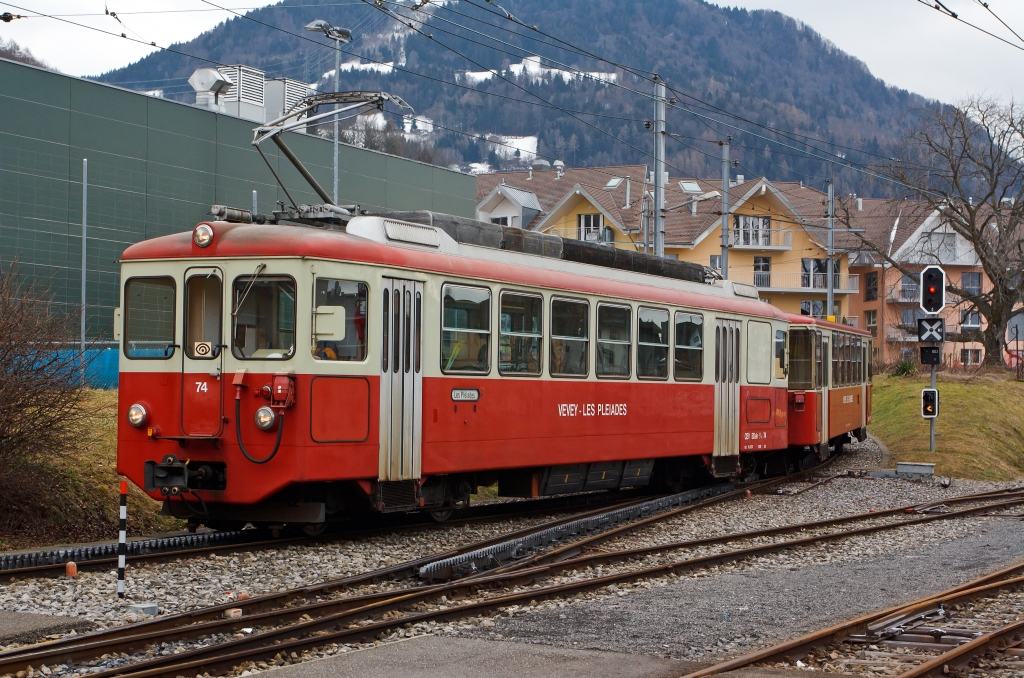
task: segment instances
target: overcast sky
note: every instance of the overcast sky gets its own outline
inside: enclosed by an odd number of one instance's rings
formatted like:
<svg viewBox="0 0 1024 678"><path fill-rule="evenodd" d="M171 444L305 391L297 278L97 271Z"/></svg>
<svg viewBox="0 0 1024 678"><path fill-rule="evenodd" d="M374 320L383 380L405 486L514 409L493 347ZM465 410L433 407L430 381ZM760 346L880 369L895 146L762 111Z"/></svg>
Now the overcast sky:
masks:
<svg viewBox="0 0 1024 678"><path fill-rule="evenodd" d="M1008 98L1016 93L1024 97L1024 44L974 0L944 0L945 5L970 22L1022 46L1022 50L1011 47L914 0L734 0L728 3L751 9L775 9L805 22L843 50L863 60L874 74L891 84L949 103L972 93ZM199 0L107 0L106 6L118 14L120 21L104 14L104 0L17 0L14 6L0 0L0 11L19 13L41 12L106 31L167 45L195 37L231 15ZM13 39L62 72L77 75L94 75L133 62L150 52L151 48L53 19L33 17L0 24L0 38ZM989 7L1013 29L1024 36L1024 2L1020 0L989 0ZM215 0L216 4L242 10L270 3ZM337 0L338 11L361 2ZM302 0L289 0L289 4L300 4Z"/></svg>

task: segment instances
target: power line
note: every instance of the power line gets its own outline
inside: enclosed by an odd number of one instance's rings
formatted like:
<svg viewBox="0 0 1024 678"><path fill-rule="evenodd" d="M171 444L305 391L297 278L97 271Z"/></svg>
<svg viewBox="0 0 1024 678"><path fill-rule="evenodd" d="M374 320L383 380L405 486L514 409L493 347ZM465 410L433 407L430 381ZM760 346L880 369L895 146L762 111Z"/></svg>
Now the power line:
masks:
<svg viewBox="0 0 1024 678"><path fill-rule="evenodd" d="M1013 34L1016 38L1024 43L1024 39L1011 27L991 9L988 3L981 0L974 0L980 5L986 9L991 15Z"/></svg>
<svg viewBox="0 0 1024 678"><path fill-rule="evenodd" d="M933 0L934 5L926 0L916 0L917 2L957 21L966 25L1014 48L1019 50L1024 51L1024 46L1018 45L1011 42L1002 37L995 34L963 19L955 12L949 9L938 0Z"/></svg>

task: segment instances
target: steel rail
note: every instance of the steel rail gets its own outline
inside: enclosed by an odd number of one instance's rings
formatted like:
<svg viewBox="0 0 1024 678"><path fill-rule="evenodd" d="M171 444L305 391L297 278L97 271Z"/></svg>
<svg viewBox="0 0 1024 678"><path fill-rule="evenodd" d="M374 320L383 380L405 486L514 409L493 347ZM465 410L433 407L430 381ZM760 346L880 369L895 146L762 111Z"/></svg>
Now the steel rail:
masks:
<svg viewBox="0 0 1024 678"><path fill-rule="evenodd" d="M766 648L686 674L681 678L704 678L761 663L792 662L804 656L814 648L834 644L846 637L892 626L905 619L937 608L983 598L1004 589L1016 590L1024 586L1024 563L1018 563L941 592L923 597L909 603L899 605L875 612Z"/></svg>
<svg viewBox="0 0 1024 678"><path fill-rule="evenodd" d="M507 518L518 518L540 513L585 508L597 504L605 508L612 504L639 501L640 497L625 499L595 493L524 501L484 504L466 509L474 514L439 523L428 518L423 514L409 514L415 522L398 524L387 523L370 528L348 530L311 537L300 536L269 539L261 538L188 548L160 547L168 550L128 555L126 560L129 565L147 562L166 562L178 559L226 553L241 553L293 545L352 539L485 522ZM0 570L0 577L52 577L65 575L65 560L56 563L4 569ZM73 559L79 571L101 570L114 568L118 562L115 554L110 556L83 560ZM51 549L17 555L45 557L55 550ZM197 535L180 535L161 539L167 541L178 539L184 542ZM72 552L90 547L78 545L57 550ZM135 539L128 544L141 544L155 539ZM256 537L263 537L266 533L254 531ZM109 551L116 554L116 542Z"/></svg>
<svg viewBox="0 0 1024 678"><path fill-rule="evenodd" d="M382 632L404 624L464 617L529 600L553 598L619 583L678 573L717 562L741 559L753 554L834 540L916 524L969 516L987 510L1024 503L1024 496L1007 501L905 521L821 535L691 559L574 582L520 592L448 608L410 614L333 631L342 624L351 624L361 617L372 616L457 590L476 591L484 585L509 585L524 578L537 578L570 564L564 561L559 567L537 567L512 575L495 575L471 581L467 580L410 591L401 591L389 598L375 594L373 602L352 610L222 643L145 661L130 666L90 673L90 678L110 678L114 676L130 676L134 678L173 678L178 675L222 671L243 662L269 658L282 651L305 650L337 642L356 642L377 636ZM294 638L296 634L319 633L314 636ZM244 618L235 622L248 625L250 621Z"/></svg>
<svg viewBox="0 0 1024 678"><path fill-rule="evenodd" d="M298 599L309 599L362 585L403 578L411 578L421 566L438 558L451 556L516 537L575 520L580 517L605 512L610 507L604 506L592 510L552 520L505 534L465 545L441 554L433 554L394 565L316 584L261 595L242 601L232 601L195 610L65 638L34 646L0 652L0 671L6 672L7 668L21 656L31 654L33 658L49 658L51 651L56 657L61 652L82 645L141 632L189 627L201 622L220 618L226 609L239 608L245 613L279 609ZM645 501L647 496L612 505L613 507Z"/></svg>

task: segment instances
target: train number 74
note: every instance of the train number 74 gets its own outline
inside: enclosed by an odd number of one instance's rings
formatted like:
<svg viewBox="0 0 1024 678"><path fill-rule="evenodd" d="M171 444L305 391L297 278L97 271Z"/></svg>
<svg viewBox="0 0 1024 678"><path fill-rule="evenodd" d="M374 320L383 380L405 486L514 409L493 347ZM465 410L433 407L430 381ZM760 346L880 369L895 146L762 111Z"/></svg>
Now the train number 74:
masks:
<svg viewBox="0 0 1024 678"><path fill-rule="evenodd" d="M207 382L203 381L196 382L197 393L204 392L202 393L208 392Z"/></svg>

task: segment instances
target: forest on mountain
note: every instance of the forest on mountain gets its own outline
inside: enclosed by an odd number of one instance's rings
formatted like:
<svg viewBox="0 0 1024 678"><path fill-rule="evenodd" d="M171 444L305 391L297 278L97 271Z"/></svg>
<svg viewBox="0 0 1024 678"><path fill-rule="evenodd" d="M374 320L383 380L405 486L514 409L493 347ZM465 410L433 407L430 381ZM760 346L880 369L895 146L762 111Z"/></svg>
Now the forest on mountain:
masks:
<svg viewBox="0 0 1024 678"><path fill-rule="evenodd" d="M378 5L405 18L404 22L373 5L310 0L295 8L283 3L235 17L175 49L219 64L249 64L265 70L268 77L288 77L319 84L322 92L334 86L322 76L333 69L334 49L321 35L302 30L304 25L317 18L352 29L354 41L343 45L342 63L359 60L365 70L342 69L341 90L383 90L400 96L437 126L432 138L439 163L500 162L480 135L539 136L539 156L562 159L569 167L652 162L653 135L643 124L654 116L652 73L666 80L675 103L668 110L667 158L670 176L720 177L720 140L733 136L732 157L740 163L733 172L819 186L832 176L839 191L878 196L892 195L890 184L849 165L886 170L898 150L907 115L935 103L875 78L861 61L843 52L806 25L777 12L725 8L698 0L561 0L506 0L500 5L523 23L510 22L497 5L478 0L431 3L414 12L407 3L383 1ZM138 90L163 90L163 96L191 102L194 95L185 81L195 68L212 64L163 50L96 79ZM545 67L616 73L616 85L586 78L514 76L507 68L537 54ZM478 83L459 74L487 70L501 73ZM394 63L389 74L367 69L367 65Z"/></svg>

